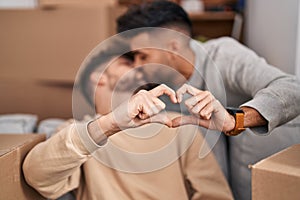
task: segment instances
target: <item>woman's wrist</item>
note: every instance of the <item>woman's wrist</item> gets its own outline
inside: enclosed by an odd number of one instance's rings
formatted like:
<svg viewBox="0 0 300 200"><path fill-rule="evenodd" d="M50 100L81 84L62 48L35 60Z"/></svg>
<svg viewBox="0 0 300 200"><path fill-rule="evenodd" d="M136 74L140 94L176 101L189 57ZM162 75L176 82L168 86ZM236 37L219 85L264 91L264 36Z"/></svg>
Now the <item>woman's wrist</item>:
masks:
<svg viewBox="0 0 300 200"><path fill-rule="evenodd" d="M98 144L102 142L102 140L106 139L112 135L119 131L111 116L109 115L104 115L88 123L87 127L90 137Z"/></svg>
<svg viewBox="0 0 300 200"><path fill-rule="evenodd" d="M115 121L113 117L112 113L110 113L101 117L97 120L100 127L104 134L108 137L109 137L116 133L120 131L120 129L116 122Z"/></svg>

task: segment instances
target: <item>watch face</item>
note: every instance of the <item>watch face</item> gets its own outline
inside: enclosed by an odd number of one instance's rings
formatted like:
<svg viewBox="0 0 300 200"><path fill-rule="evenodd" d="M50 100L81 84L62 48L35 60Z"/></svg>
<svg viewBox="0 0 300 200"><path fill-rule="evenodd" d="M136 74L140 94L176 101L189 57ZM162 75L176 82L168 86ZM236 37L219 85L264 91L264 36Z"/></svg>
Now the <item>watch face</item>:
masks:
<svg viewBox="0 0 300 200"><path fill-rule="evenodd" d="M245 112L241 109L236 109L236 113L243 113Z"/></svg>
<svg viewBox="0 0 300 200"><path fill-rule="evenodd" d="M227 110L229 114L234 115L237 113L244 113L243 110L239 109L241 108L227 107L226 110Z"/></svg>

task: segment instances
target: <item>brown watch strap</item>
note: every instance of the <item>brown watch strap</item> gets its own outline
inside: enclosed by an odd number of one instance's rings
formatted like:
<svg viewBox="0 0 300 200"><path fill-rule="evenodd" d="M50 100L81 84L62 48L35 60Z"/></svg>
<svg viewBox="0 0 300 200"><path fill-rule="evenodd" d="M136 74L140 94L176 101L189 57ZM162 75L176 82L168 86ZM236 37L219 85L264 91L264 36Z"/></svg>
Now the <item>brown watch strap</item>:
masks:
<svg viewBox="0 0 300 200"><path fill-rule="evenodd" d="M228 136L235 136L239 134L245 130L244 125L244 113L235 113L235 126L233 130L226 132L224 133Z"/></svg>

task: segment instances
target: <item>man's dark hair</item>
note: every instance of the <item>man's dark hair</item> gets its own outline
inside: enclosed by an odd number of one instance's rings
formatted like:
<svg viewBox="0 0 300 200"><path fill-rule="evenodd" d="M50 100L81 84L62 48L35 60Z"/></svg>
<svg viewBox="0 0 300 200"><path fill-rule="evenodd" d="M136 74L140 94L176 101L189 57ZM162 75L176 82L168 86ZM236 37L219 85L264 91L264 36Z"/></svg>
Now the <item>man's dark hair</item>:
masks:
<svg viewBox="0 0 300 200"><path fill-rule="evenodd" d="M117 31L118 33L137 28L150 27L165 27L167 28L172 26L182 28L186 31L191 35L192 29L192 24L187 14L182 7L175 3L169 1L165 1L159 0L161 1L156 1L139 5L135 5L129 8L128 11L117 19Z"/></svg>
<svg viewBox="0 0 300 200"><path fill-rule="evenodd" d="M130 52L130 48L128 44L121 40L115 39L117 40L111 40L111 41L106 49L102 50L97 54L90 59L87 63L81 70L78 85L82 94L91 106L94 106L93 92L91 87L91 83L90 76L94 71L101 69L103 74L106 68L104 64L106 64L110 61L115 57L119 57L121 56L131 60L133 60L133 54L134 53Z"/></svg>

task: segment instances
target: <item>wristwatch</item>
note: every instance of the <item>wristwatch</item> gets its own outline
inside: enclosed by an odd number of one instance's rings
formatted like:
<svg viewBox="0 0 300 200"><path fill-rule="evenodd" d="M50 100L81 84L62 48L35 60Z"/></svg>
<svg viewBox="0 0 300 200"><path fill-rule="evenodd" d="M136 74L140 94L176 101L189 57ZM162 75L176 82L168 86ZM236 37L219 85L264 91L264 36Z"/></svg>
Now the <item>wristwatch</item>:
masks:
<svg viewBox="0 0 300 200"><path fill-rule="evenodd" d="M228 136L235 136L239 134L245 130L247 128L244 128L244 112L243 110L239 108L227 107L226 109L228 113L234 117L235 119L235 126L233 130L226 132L223 133L227 135Z"/></svg>

